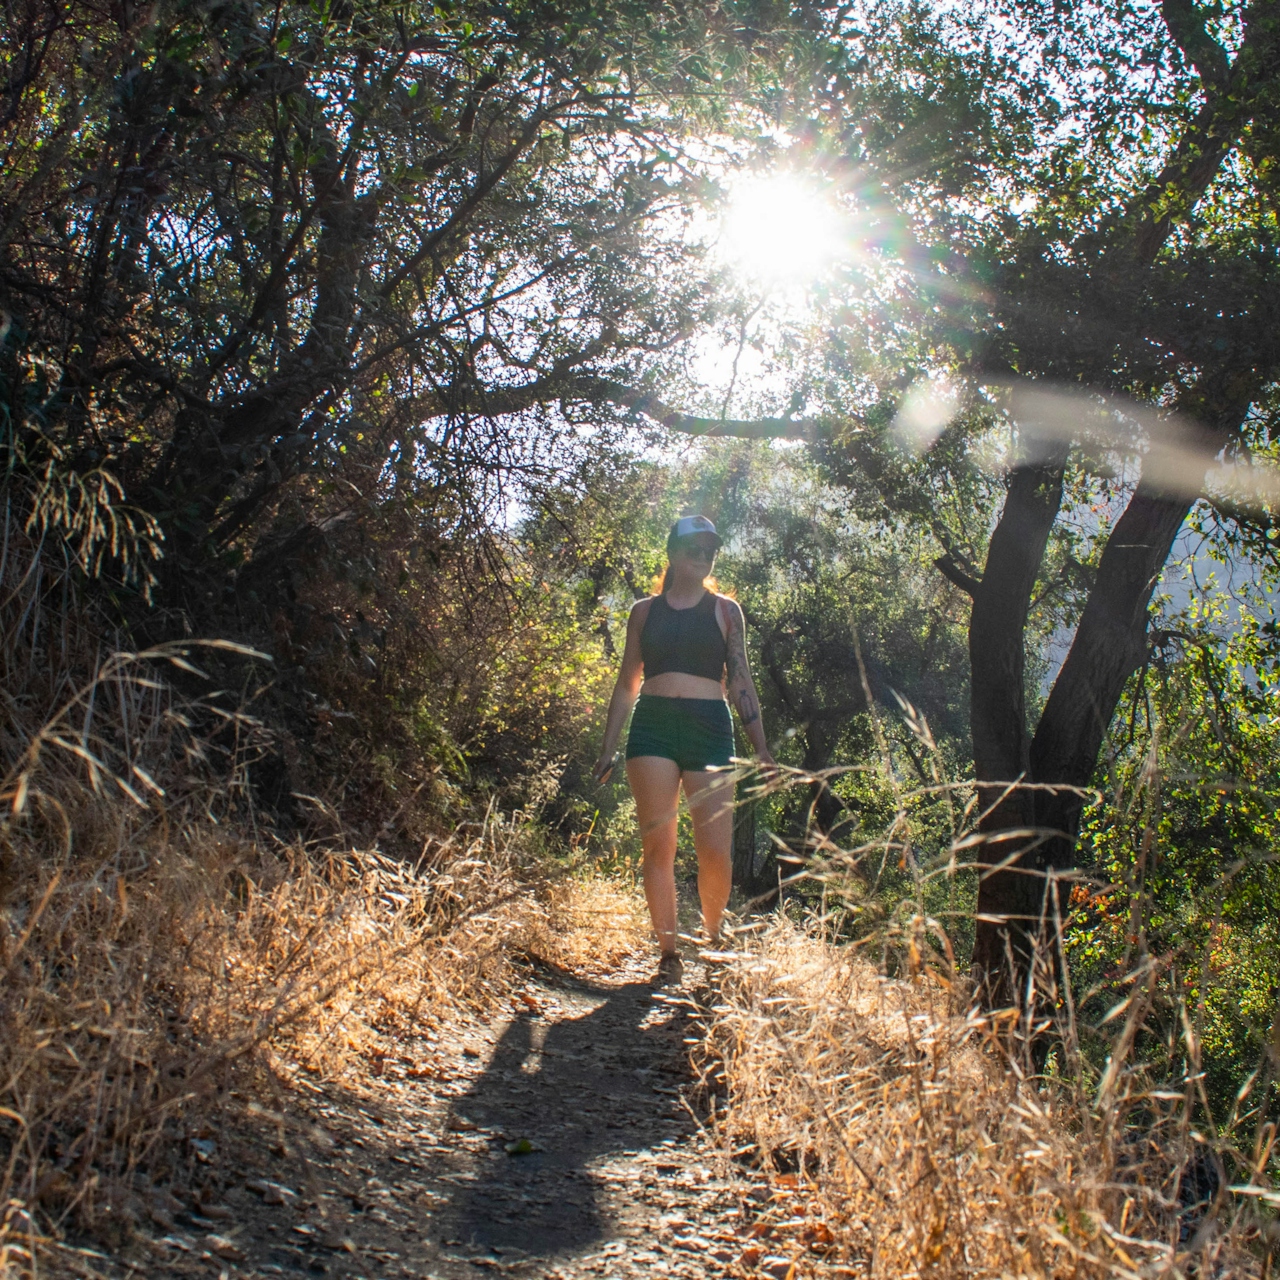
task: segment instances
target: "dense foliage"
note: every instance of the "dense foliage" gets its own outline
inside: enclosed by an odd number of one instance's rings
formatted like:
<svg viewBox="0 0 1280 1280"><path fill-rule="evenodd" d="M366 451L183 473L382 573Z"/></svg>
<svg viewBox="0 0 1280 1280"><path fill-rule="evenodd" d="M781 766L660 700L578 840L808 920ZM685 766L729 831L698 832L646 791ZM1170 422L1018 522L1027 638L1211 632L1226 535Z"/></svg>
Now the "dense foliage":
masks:
<svg viewBox="0 0 1280 1280"><path fill-rule="evenodd" d="M700 258L679 230L698 184L684 157L699 136L734 127L744 101L785 90L803 50L806 14L766 6L476 6L167 4L107 11L53 0L5 9L7 67L0 130L0 298L7 337L3 375L11 429L54 442L76 465L109 464L168 537L166 598L201 619L237 564L253 560L268 521L279 526L261 549L276 561L298 549L281 538L324 522L318 500L355 482L343 464L357 454L359 472L442 527L490 518L505 486L562 464L571 424L548 411L583 373L630 380L708 316Z"/></svg>
<svg viewBox="0 0 1280 1280"><path fill-rule="evenodd" d="M1275 487L1237 486L1215 463L1276 461L1280 18L1271 4L811 3L388 3L91 5L74 0L6 4L0 108L0 398L7 503L62 557L67 601L82 589L129 641L229 633L271 651L273 668L249 689L277 744L252 770L256 815L291 832L326 805L403 850L477 803L524 810L563 846L634 857L626 799L587 781L628 604L651 588L669 519L700 508L728 538L717 572L745 607L769 731L802 780L751 812L801 860L824 838L852 848L909 809L910 842L858 900L854 935L900 910L968 907L974 880L956 898L941 804L902 801L912 788L975 776L983 836L1049 829L978 888L977 975L991 1003L1018 995L995 978L1012 952L1023 977L1045 878L1080 870L1065 947L1090 1016L1141 963L1198 1010L1216 1106L1244 1080L1275 1032L1275 923ZM744 169L795 179L839 221L841 249L806 281L730 270L712 242L733 174ZM1185 529L1201 528L1221 565L1220 586L1161 601L1166 560L1198 566ZM13 623L24 654L50 642L36 610ZM1229 570L1256 584L1237 599L1224 592Z"/></svg>

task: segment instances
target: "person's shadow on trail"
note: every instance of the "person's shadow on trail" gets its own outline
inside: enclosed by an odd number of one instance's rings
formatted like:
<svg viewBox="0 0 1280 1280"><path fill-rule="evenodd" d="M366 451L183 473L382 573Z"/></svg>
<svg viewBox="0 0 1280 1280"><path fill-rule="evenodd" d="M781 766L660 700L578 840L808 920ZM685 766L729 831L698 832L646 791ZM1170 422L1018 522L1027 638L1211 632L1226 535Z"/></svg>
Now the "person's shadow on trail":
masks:
<svg viewBox="0 0 1280 1280"><path fill-rule="evenodd" d="M492 1251L544 1256L580 1249L606 1234L608 1223L599 1200L599 1187L585 1166L608 1153L638 1150L688 1132L688 1115L673 1096L684 1070L683 1017L677 1007L654 1003L654 990L646 984L601 989L575 982L577 989L606 997L598 1007L580 1018L545 1024L531 1014L517 1018L503 1034L484 1073L454 1107L454 1123L464 1128L471 1124L493 1135L488 1151L479 1155L475 1180L462 1183L441 1216L455 1242Z"/></svg>

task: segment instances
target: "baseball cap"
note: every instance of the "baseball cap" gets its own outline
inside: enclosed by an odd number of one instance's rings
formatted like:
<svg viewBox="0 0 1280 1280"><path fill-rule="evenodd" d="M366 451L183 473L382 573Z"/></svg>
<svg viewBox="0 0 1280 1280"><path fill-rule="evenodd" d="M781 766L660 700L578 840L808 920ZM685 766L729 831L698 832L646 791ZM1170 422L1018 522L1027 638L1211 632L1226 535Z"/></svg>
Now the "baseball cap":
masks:
<svg viewBox="0 0 1280 1280"><path fill-rule="evenodd" d="M679 518L672 526L668 538L668 546L680 540L699 534L710 534L714 539L717 547L721 546L722 542L712 521L701 515L692 515Z"/></svg>

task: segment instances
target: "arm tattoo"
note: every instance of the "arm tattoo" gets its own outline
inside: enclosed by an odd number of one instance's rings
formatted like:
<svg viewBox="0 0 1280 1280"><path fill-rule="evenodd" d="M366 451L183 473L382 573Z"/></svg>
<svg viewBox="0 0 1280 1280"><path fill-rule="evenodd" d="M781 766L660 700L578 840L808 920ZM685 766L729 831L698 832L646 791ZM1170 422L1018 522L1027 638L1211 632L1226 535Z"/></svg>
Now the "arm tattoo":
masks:
<svg viewBox="0 0 1280 1280"><path fill-rule="evenodd" d="M740 609L733 607L730 611L727 661L728 669L728 682L733 692L744 728L761 718L754 694L746 652L743 619Z"/></svg>
<svg viewBox="0 0 1280 1280"><path fill-rule="evenodd" d="M746 664L746 638L742 633L742 614L736 609L731 609L728 613L728 682L732 685L739 685L742 681L750 680L750 669Z"/></svg>

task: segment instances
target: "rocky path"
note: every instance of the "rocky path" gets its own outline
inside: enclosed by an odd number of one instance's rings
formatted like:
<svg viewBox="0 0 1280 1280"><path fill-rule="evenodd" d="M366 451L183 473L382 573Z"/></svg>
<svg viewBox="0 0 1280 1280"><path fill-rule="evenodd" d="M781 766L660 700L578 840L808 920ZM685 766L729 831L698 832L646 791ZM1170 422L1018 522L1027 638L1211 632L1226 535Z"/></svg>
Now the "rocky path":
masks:
<svg viewBox="0 0 1280 1280"><path fill-rule="evenodd" d="M134 1275L211 1274L226 1277L324 1274L368 1280L473 1278L488 1272L563 1280L587 1277L742 1275L744 1265L768 1263L747 1239L756 1192L727 1161L698 1121L686 1041L702 966L696 963L682 982L665 988L652 985L652 962L639 960L606 982L544 971L514 995L509 1014L486 1024L457 1023L437 1034L401 1043L398 1059L383 1062L377 1088L359 1098L316 1086L250 1137L208 1139L209 1178L203 1201L180 1202L168 1192L149 1192L154 1235L130 1262Z"/></svg>

